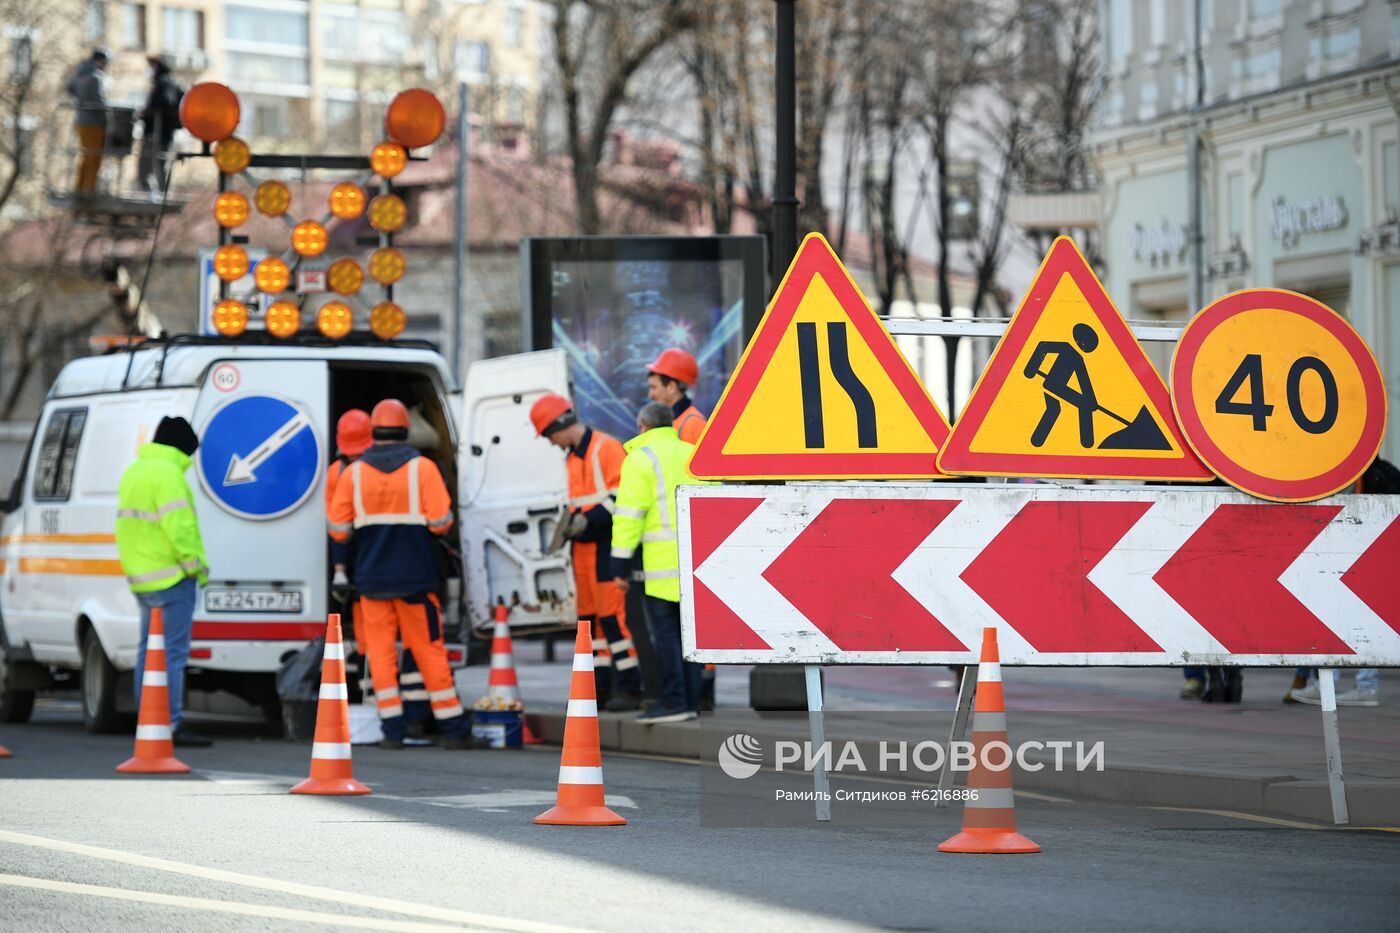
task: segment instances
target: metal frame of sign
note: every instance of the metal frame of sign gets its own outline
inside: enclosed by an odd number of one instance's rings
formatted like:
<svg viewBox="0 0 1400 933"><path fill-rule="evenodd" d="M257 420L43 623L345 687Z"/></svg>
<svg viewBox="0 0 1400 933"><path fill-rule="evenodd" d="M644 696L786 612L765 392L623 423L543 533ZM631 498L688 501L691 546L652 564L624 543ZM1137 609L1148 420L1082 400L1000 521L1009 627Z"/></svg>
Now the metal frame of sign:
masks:
<svg viewBox="0 0 1400 933"><path fill-rule="evenodd" d="M1281 289L1265 288L1238 291L1214 301L1190 320L1176 346L1171 367L1172 401L1179 424L1194 451L1216 474L1240 490L1262 498L1283 502L1298 502L1322 498L1345 489L1355 483L1378 454L1384 436L1389 400L1378 363L1368 344L1346 320L1326 306L1305 295ZM1353 450L1331 469L1319 476L1296 480L1266 476L1238 464L1215 442L1198 413L1192 383L1192 371L1209 336L1234 316L1262 309L1275 309L1297 314L1321 327L1338 340L1356 364L1367 396L1367 408L1362 430Z"/></svg>

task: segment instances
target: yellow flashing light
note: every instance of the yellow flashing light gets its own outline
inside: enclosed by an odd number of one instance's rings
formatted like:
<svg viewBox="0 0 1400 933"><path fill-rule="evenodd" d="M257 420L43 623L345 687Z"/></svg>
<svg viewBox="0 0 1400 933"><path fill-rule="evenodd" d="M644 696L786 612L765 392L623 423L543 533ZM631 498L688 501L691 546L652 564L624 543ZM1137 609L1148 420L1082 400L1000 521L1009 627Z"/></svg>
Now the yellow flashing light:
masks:
<svg viewBox="0 0 1400 933"><path fill-rule="evenodd" d="M371 310L370 321L371 331L378 337L386 340L394 338L403 331L406 323L405 315L401 307L392 301L386 301L378 304Z"/></svg>
<svg viewBox="0 0 1400 933"><path fill-rule="evenodd" d="M215 252L213 259L213 266L216 274L223 282L234 282L246 275L249 267L249 258L245 249L238 245L226 245L218 248Z"/></svg>
<svg viewBox="0 0 1400 933"><path fill-rule="evenodd" d="M346 258L341 258L332 263L328 269L327 280L332 291L342 295L350 295L359 290L363 283L364 275L362 268L354 259Z"/></svg>
<svg viewBox="0 0 1400 933"><path fill-rule="evenodd" d="M281 216L289 209L291 202L291 193L287 185L281 181L269 180L258 185L254 195L254 201L260 213L266 216L272 217Z"/></svg>
<svg viewBox="0 0 1400 933"><path fill-rule="evenodd" d="M215 201L214 208L214 215L217 222L225 228L231 228L239 226L247 220L249 213L249 201L242 193L225 191L219 194Z"/></svg>
<svg viewBox="0 0 1400 933"><path fill-rule="evenodd" d="M224 299L217 303L213 311L213 322L215 330L221 335L229 337L237 337L245 332L248 322L248 311L246 305L241 301L233 299Z"/></svg>
<svg viewBox="0 0 1400 933"><path fill-rule="evenodd" d="M384 247L375 250L371 255L369 261L369 274L374 281L382 285L390 285L400 280L405 273L405 261L403 255L398 249L391 247Z"/></svg>
<svg viewBox="0 0 1400 933"><path fill-rule="evenodd" d="M325 227L318 222L308 220L296 224L291 233L291 244L294 251L303 257L313 257L318 256L325 252L328 244L328 239Z"/></svg>
<svg viewBox="0 0 1400 933"><path fill-rule="evenodd" d="M245 170L249 166L251 155L248 143L237 137L231 136L217 142L213 148L213 156L216 164L221 172L230 175L235 175Z"/></svg>
<svg viewBox="0 0 1400 933"><path fill-rule="evenodd" d="M295 335L299 331L301 320L301 313L299 308L294 302L287 300L274 301L268 308L265 317L265 326L267 331L276 337L284 339Z"/></svg>
<svg viewBox="0 0 1400 933"><path fill-rule="evenodd" d="M401 144L393 140L385 140L376 145L370 154L370 164L373 171L380 176L387 179L397 176L405 168L407 160L407 152Z"/></svg>
<svg viewBox="0 0 1400 933"><path fill-rule="evenodd" d="M370 203L368 212L370 224L373 228L382 232L394 232L400 229L405 223L407 214L406 205L401 198L393 194L381 194L373 199Z"/></svg>
<svg viewBox="0 0 1400 933"><path fill-rule="evenodd" d="M352 182L342 182L333 187L328 198L330 212L337 218L347 220L357 218L365 211L366 197L362 188Z"/></svg>
<svg viewBox="0 0 1400 933"><path fill-rule="evenodd" d="M316 321L317 327L321 334L331 339L341 339L350 332L353 322L353 316L351 308L345 303L340 301L329 301L318 310Z"/></svg>
<svg viewBox="0 0 1400 933"><path fill-rule="evenodd" d="M278 257L267 257L257 263L254 270L254 279L259 291L268 294L276 294L286 290L290 282L290 268L286 262Z"/></svg>

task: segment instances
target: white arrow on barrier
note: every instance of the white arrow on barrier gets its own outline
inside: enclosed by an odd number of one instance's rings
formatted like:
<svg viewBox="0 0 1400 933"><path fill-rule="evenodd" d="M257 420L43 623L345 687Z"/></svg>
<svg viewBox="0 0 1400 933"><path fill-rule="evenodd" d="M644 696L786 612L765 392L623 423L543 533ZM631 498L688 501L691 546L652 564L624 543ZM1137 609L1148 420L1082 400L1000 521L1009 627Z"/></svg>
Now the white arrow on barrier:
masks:
<svg viewBox="0 0 1400 933"><path fill-rule="evenodd" d="M303 429L311 426L311 420L305 413L298 412L245 457L235 454L232 458L223 481L224 486L238 485L256 481L255 473L258 467L289 442Z"/></svg>

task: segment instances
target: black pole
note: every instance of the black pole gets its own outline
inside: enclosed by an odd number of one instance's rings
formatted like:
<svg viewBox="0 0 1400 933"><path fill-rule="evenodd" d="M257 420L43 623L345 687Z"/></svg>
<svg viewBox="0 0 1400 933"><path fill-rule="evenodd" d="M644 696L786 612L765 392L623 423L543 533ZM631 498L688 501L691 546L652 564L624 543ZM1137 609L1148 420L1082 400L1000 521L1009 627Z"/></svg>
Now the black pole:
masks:
<svg viewBox="0 0 1400 933"><path fill-rule="evenodd" d="M772 209L772 285L775 290L792 261L797 249L797 214L795 150L796 121L795 106L795 0L776 0L775 61L776 160Z"/></svg>

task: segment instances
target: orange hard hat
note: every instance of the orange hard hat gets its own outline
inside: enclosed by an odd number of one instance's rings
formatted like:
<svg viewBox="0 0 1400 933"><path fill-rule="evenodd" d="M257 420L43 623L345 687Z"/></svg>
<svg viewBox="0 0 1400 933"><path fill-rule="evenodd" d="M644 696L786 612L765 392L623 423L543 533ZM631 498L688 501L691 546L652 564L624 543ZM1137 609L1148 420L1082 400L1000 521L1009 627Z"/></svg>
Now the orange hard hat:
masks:
<svg viewBox="0 0 1400 933"><path fill-rule="evenodd" d="M398 428L407 429L410 423L407 409L401 401L392 398L383 400L376 404L371 413L371 422L372 428Z"/></svg>
<svg viewBox="0 0 1400 933"><path fill-rule="evenodd" d="M668 377L688 386L694 386L698 379L698 363L691 354L681 349L672 347L663 350L655 360L647 366L649 372Z"/></svg>
<svg viewBox="0 0 1400 933"><path fill-rule="evenodd" d="M361 409L351 409L342 414L337 422L336 441L338 450L345 456L357 457L372 445L372 428L370 415Z"/></svg>
<svg viewBox="0 0 1400 933"><path fill-rule="evenodd" d="M561 429L577 422L571 402L563 396L553 393L546 393L531 406L530 417L538 436L547 436L557 430Z"/></svg>

